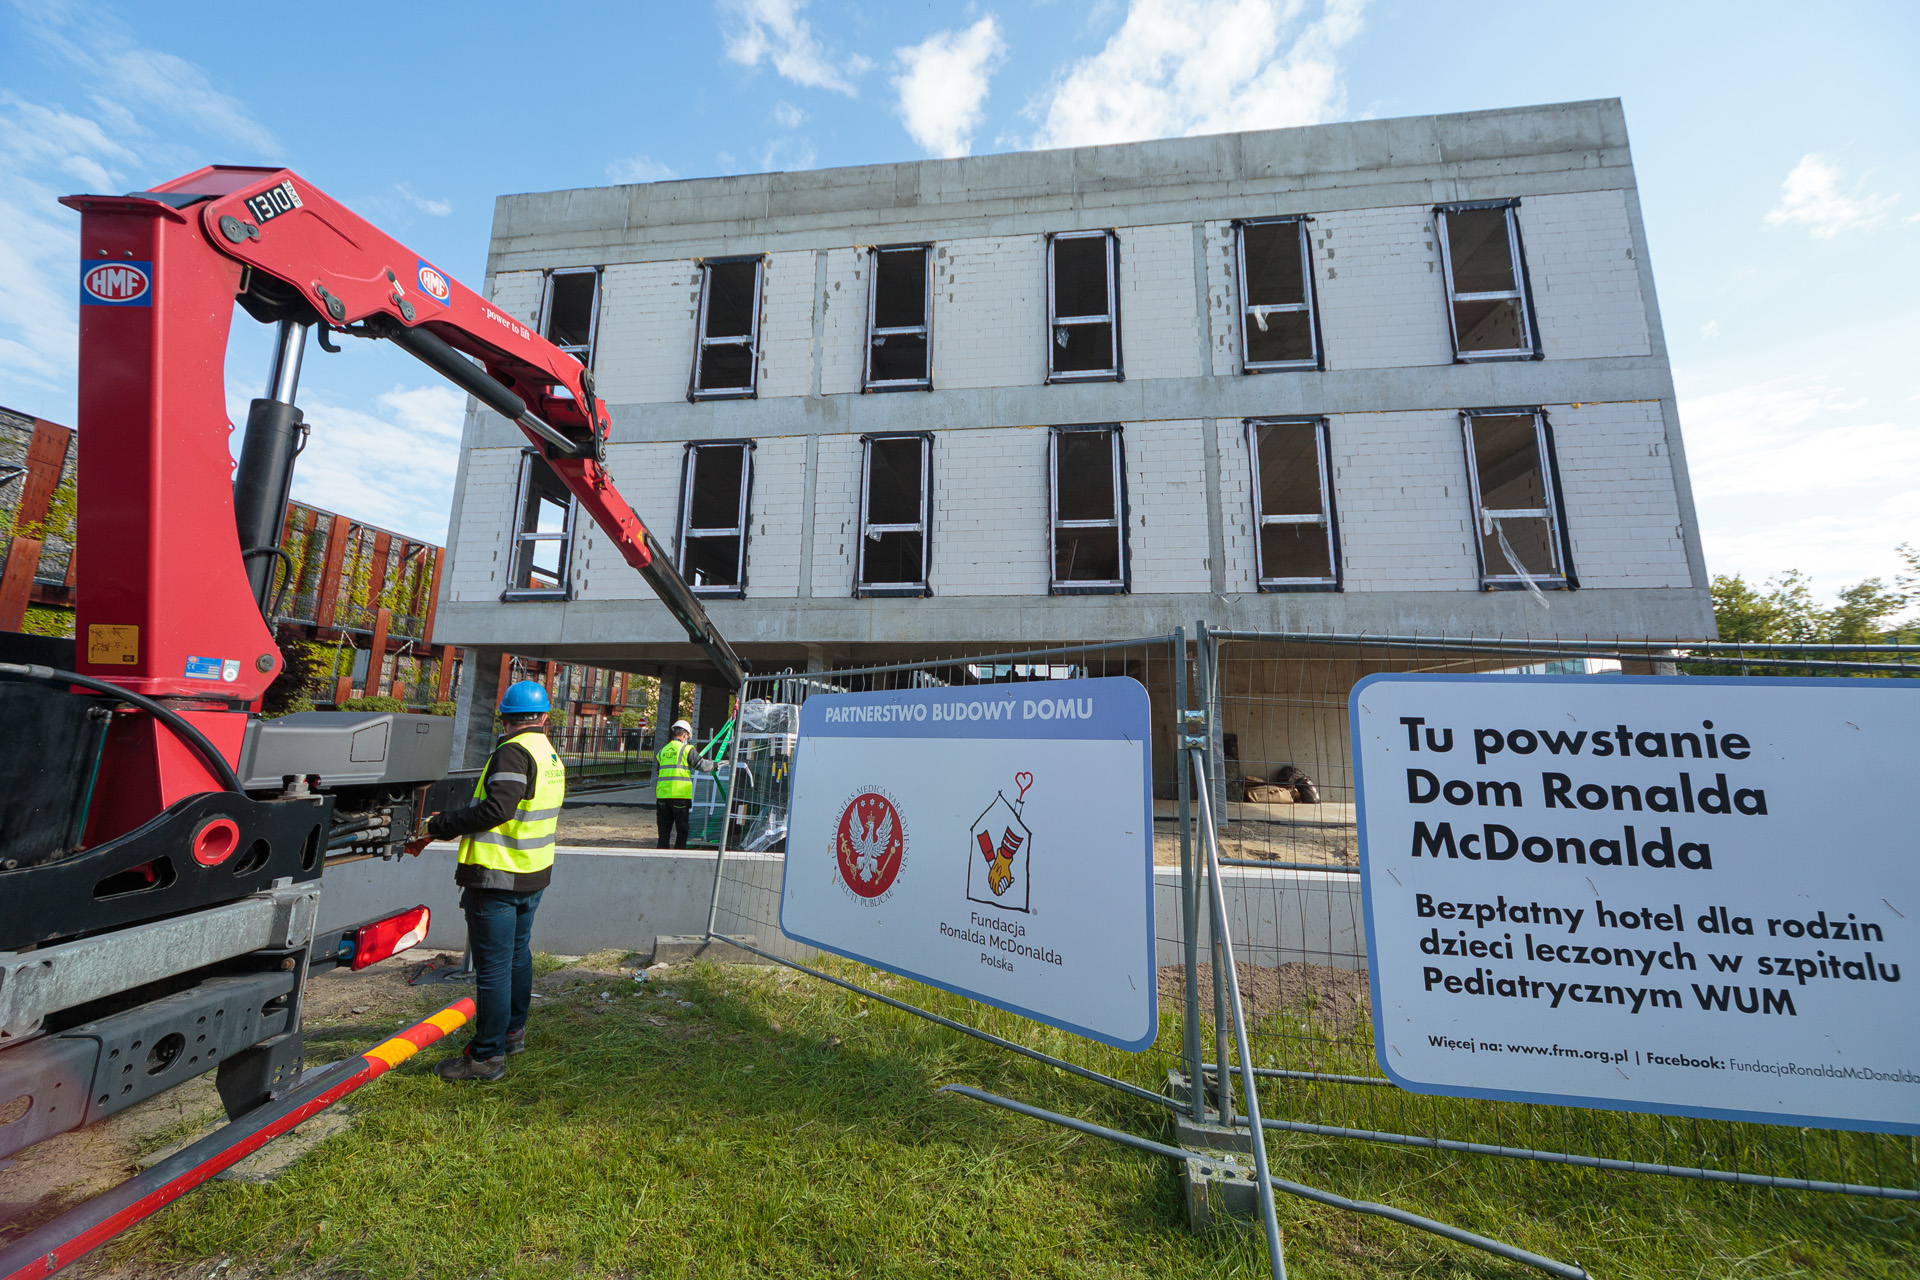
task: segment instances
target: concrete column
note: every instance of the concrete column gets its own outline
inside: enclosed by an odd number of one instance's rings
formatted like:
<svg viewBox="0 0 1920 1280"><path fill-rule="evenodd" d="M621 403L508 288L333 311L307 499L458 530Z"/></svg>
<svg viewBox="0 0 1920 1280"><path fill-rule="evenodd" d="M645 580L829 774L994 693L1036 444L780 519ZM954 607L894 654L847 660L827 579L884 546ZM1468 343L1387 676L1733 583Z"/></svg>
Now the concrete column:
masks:
<svg viewBox="0 0 1920 1280"><path fill-rule="evenodd" d="M700 686L699 715L692 720L696 727L696 737L704 742L709 734L716 732L725 724L730 708L730 696L727 688L715 686Z"/></svg>
<svg viewBox="0 0 1920 1280"><path fill-rule="evenodd" d="M663 672L659 678L659 697L653 728L655 749L666 742L673 721L678 718L677 710L680 694L680 684L677 676Z"/></svg>
<svg viewBox="0 0 1920 1280"><path fill-rule="evenodd" d="M691 738L697 746L701 740L702 714L703 704L706 700L703 696L705 691L703 686L694 684L692 690L687 711L685 717L693 727L694 732Z"/></svg>
<svg viewBox="0 0 1920 1280"><path fill-rule="evenodd" d="M492 750L494 743L493 718L501 693L500 681L504 655L498 649L474 649L466 650L456 701L450 769L481 769Z"/></svg>

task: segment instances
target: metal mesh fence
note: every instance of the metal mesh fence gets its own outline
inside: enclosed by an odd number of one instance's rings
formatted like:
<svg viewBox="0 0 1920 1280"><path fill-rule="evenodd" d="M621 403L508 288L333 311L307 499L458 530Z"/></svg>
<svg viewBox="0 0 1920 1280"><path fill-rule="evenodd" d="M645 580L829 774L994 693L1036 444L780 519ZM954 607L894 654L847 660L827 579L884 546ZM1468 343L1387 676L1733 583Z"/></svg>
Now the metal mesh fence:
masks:
<svg viewBox="0 0 1920 1280"><path fill-rule="evenodd" d="M1213 733L1214 800L1229 921L1262 1089L1261 1110L1267 1128L1714 1180L1920 1198L1920 1141L1907 1137L1418 1095L1393 1087L1375 1061L1357 849L1348 695L1359 678L1379 672L1584 672L1835 675L1895 678L1920 676L1920 652L1910 646L1768 646L1315 636L1202 631L1198 677ZM1201 1000L1203 1044L1216 1044L1211 994ZM1203 965L1193 980L1210 994L1215 976Z"/></svg>
<svg viewBox="0 0 1920 1280"><path fill-rule="evenodd" d="M1105 1049L1074 1036L982 1005L940 1001L960 1030L1002 1039L1018 1049L1118 1085L1126 1092L1160 1101L1171 1070L1184 1073L1196 1050L1182 1041L1189 992L1186 923L1193 909L1192 843L1185 836L1188 785L1174 751L1175 728L1187 689L1186 640L1179 634L1108 644L966 654L901 664L752 677L743 693L728 775L735 778L714 889L711 935L738 939L783 960L812 964L819 954L784 938L778 924L798 711L807 698L823 693L1020 684L1120 675L1137 680L1149 693L1153 731L1150 757L1154 790L1154 890L1161 1035L1149 1050L1136 1056ZM938 1017L915 1005L911 1011Z"/></svg>

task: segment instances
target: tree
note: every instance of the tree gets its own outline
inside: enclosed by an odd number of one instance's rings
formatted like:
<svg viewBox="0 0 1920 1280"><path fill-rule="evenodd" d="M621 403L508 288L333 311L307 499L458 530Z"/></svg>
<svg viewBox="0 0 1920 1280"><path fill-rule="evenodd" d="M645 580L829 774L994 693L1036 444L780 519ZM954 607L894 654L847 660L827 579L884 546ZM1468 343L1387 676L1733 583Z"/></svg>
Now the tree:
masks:
<svg viewBox="0 0 1920 1280"><path fill-rule="evenodd" d="M1788 570L1757 588L1738 575L1716 575L1711 582L1711 597L1721 640L1756 645L1906 643L1920 642L1920 617L1900 622L1897 617L1908 605L1920 603L1920 551L1907 543L1896 549L1908 567L1890 588L1882 578L1869 578L1839 590L1834 606L1823 608L1813 598L1810 578L1797 570ZM1690 674L1811 674L1803 669L1769 668L1745 664L1733 666L1723 664L1688 664Z"/></svg>

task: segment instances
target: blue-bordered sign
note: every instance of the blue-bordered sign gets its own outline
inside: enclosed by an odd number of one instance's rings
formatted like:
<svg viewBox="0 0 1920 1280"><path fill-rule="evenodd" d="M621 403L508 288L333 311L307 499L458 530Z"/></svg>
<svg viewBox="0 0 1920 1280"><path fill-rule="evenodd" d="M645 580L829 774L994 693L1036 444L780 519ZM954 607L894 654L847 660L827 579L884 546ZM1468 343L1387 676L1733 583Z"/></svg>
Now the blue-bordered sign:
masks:
<svg viewBox="0 0 1920 1280"><path fill-rule="evenodd" d="M1374 676L1359 682L1349 699L1376 1057L1397 1085L1419 1092L1844 1129L1920 1133L1920 848L1915 845L1912 796L1920 746L1920 681L1596 676Z"/></svg>
<svg viewBox="0 0 1920 1280"><path fill-rule="evenodd" d="M151 307L153 293L153 273L151 260L129 260L90 261L83 259L81 263L81 304L97 306L128 306Z"/></svg>
<svg viewBox="0 0 1920 1280"><path fill-rule="evenodd" d="M1153 1043L1158 1031L1152 888L1151 734L1146 690L1131 678L1115 677L813 697L802 708L779 918L786 936L1108 1044L1139 1052Z"/></svg>

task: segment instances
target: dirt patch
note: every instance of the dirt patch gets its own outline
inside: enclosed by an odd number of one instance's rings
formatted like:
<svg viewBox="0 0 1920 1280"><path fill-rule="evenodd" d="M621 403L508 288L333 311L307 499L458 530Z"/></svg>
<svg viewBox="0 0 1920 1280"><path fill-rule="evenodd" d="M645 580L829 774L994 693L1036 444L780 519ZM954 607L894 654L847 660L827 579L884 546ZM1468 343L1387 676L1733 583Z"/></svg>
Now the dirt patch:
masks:
<svg viewBox="0 0 1920 1280"><path fill-rule="evenodd" d="M1221 856L1230 859L1302 863L1335 867L1358 866L1357 848L1352 827L1342 824L1316 825L1311 818L1299 822L1254 820L1230 822L1219 830ZM1154 864L1178 866L1180 858L1177 823L1155 822ZM1303 812L1311 812L1313 806L1297 806Z"/></svg>
<svg viewBox="0 0 1920 1280"><path fill-rule="evenodd" d="M1363 1029L1371 1018L1369 980L1366 970L1350 970L1291 961L1276 968L1258 967L1242 962L1236 964L1244 1008L1250 1024L1281 1015L1305 1024L1311 1033L1345 1037ZM1182 965L1168 965L1158 971L1162 1006L1182 1008ZM1202 999L1202 1017L1211 1017L1213 966L1203 963L1197 966L1196 985Z"/></svg>
<svg viewBox="0 0 1920 1280"><path fill-rule="evenodd" d="M590 805L564 810L559 820L558 839L562 845L653 849L658 845L658 828L654 810L637 806Z"/></svg>

